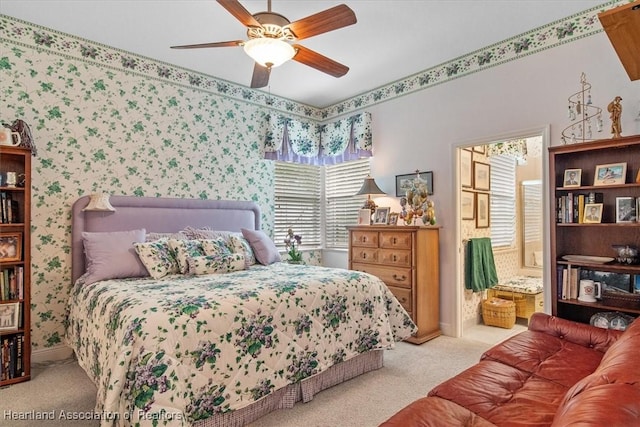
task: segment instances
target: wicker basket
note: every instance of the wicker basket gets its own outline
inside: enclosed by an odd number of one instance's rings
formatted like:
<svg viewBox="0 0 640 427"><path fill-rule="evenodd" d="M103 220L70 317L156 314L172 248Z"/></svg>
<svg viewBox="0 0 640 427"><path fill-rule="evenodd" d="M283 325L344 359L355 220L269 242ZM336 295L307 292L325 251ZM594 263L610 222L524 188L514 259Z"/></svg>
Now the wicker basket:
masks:
<svg viewBox="0 0 640 427"><path fill-rule="evenodd" d="M516 317L516 309L514 301L497 298L490 298L482 301L482 312L484 324L490 326L495 326L510 329L514 326Z"/></svg>

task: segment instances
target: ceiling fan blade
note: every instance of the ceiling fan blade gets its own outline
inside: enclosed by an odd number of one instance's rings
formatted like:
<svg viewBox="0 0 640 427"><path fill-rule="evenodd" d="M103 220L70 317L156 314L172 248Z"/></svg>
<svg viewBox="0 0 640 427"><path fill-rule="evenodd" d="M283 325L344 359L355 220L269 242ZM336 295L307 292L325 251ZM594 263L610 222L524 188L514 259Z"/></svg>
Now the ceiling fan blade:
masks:
<svg viewBox="0 0 640 427"><path fill-rule="evenodd" d="M219 4L223 7L244 25L247 27L261 27L261 24L240 4L238 0L217 0Z"/></svg>
<svg viewBox="0 0 640 427"><path fill-rule="evenodd" d="M299 20L293 22L287 26L295 35L298 40L308 38L313 36L331 31L357 23L355 13L347 6L342 4Z"/></svg>
<svg viewBox="0 0 640 427"><path fill-rule="evenodd" d="M296 61L311 67L335 77L340 77L346 74L350 68L303 46L297 44L292 46L297 51L293 58Z"/></svg>
<svg viewBox="0 0 640 427"><path fill-rule="evenodd" d="M244 41L242 40L237 40L235 41L214 42L210 43L194 44L187 45L171 46L171 48L176 49L184 49L203 48L226 47L231 47L243 45Z"/></svg>
<svg viewBox="0 0 640 427"><path fill-rule="evenodd" d="M263 66L257 63L255 63L251 84L251 88L259 88L264 87L268 85L271 69Z"/></svg>

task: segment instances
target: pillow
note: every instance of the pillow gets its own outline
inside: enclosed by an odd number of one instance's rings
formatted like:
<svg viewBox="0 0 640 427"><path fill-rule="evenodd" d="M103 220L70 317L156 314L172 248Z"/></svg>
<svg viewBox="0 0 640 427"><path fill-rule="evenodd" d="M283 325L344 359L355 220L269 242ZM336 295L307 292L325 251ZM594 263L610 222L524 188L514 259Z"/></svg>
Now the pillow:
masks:
<svg viewBox="0 0 640 427"><path fill-rule="evenodd" d="M102 280L118 278L141 277L150 275L135 252L134 243L141 243L145 241L146 229L112 232L82 232L82 238L84 246L86 265L86 273L83 278L86 285Z"/></svg>
<svg viewBox="0 0 640 427"><path fill-rule="evenodd" d="M173 250L169 246L167 237L161 239L149 242L141 243L134 243L134 247L140 259L153 279L158 279L170 274L176 274L180 272L178 264Z"/></svg>
<svg viewBox="0 0 640 427"><path fill-rule="evenodd" d="M162 239L169 239L184 240L188 239L187 235L180 231L181 232L171 233L169 232L165 233L151 232L146 234L146 242L156 241Z"/></svg>
<svg viewBox="0 0 640 427"><path fill-rule="evenodd" d="M236 232L215 230L208 228L201 228L197 229L192 227L186 227L182 232L190 239L210 239L223 238L227 239L227 244L234 253L244 253L247 267L256 264L256 258L249 242L244 238L242 233Z"/></svg>
<svg viewBox="0 0 640 427"><path fill-rule="evenodd" d="M189 257L203 256L205 254L200 240L185 240L169 239L168 242L169 246L174 253L180 273L187 274L189 269L188 263L187 261Z"/></svg>
<svg viewBox="0 0 640 427"><path fill-rule="evenodd" d="M266 265L281 261L281 257L273 241L263 232L259 230L251 230L243 228L241 230L243 235L249 242L256 258L259 263Z"/></svg>
<svg viewBox="0 0 640 427"><path fill-rule="evenodd" d="M235 253L229 253L225 255L209 255L190 257L187 258L187 262L189 267L189 274L197 275L226 273L229 272L243 270L245 269L245 260L244 255Z"/></svg>
<svg viewBox="0 0 640 427"><path fill-rule="evenodd" d="M216 256L229 255L235 252L228 245L226 239L220 237L215 239L209 239L201 240L203 250L206 256Z"/></svg>

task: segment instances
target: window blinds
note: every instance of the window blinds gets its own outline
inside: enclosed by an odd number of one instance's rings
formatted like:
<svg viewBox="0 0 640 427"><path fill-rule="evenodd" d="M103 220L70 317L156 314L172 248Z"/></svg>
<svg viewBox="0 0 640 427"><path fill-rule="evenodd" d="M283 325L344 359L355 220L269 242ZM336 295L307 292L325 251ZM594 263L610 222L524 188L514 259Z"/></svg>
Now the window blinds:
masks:
<svg viewBox="0 0 640 427"><path fill-rule="evenodd" d="M514 247L516 234L515 230L516 222L516 178L515 174L516 168L516 161L514 157L506 155L498 155L489 158L491 166L490 180L491 196L490 221L491 219L491 235L492 245L494 248L503 247Z"/></svg>

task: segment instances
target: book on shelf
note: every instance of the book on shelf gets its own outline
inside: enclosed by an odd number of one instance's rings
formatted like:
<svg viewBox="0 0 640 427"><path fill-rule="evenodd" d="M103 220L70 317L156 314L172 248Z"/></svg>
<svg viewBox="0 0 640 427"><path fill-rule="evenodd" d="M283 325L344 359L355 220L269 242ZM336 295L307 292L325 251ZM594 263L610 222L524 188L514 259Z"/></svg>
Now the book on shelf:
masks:
<svg viewBox="0 0 640 427"><path fill-rule="evenodd" d="M580 278L580 268L568 266L558 266L557 270L558 298L562 300L577 299L578 297L578 286Z"/></svg>
<svg viewBox="0 0 640 427"><path fill-rule="evenodd" d="M23 299L24 295L24 266L12 266L4 268L0 271L0 301Z"/></svg>
<svg viewBox="0 0 640 427"><path fill-rule="evenodd" d="M12 223L19 223L19 205L18 201L13 199L10 192L1 191L0 194L0 222L5 224Z"/></svg>
<svg viewBox="0 0 640 427"><path fill-rule="evenodd" d="M24 364L24 356L23 352L24 344L24 334L15 334L13 335L3 337L0 346L0 381L4 381L23 376L25 375Z"/></svg>
<svg viewBox="0 0 640 427"><path fill-rule="evenodd" d="M569 192L565 195L558 196L556 202L556 223L583 223L584 213L584 206L588 203L603 203L603 193L595 192L586 194L584 193L577 193Z"/></svg>

